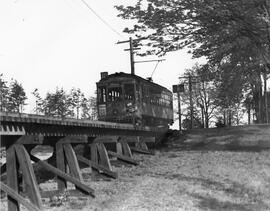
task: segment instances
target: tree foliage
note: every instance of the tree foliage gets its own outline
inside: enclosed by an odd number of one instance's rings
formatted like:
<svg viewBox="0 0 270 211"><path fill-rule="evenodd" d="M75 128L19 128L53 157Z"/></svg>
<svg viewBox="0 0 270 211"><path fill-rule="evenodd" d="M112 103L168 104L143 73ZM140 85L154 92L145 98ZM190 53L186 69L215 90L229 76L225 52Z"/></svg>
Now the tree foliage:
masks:
<svg viewBox="0 0 270 211"><path fill-rule="evenodd" d="M76 117L78 120L80 112L80 108L83 106L83 102L85 98L83 93L82 93L80 89L72 88L71 91L70 95L71 99L71 104L73 108L76 112Z"/></svg>
<svg viewBox="0 0 270 211"><path fill-rule="evenodd" d="M63 88L56 88L55 92L48 92L44 99L40 95L38 89L35 89L32 93L36 99L36 107L35 109L36 113L45 115L50 116L65 118L75 118L80 119L78 118L89 119L96 119L96 107L95 98L93 97L86 98L80 89L72 88L70 92L66 92Z"/></svg>
<svg viewBox="0 0 270 211"><path fill-rule="evenodd" d="M195 121L201 122L196 124L202 127L208 128L211 120L214 116L217 106L218 108L217 101L216 102L218 93L214 83L212 81L212 75L210 71L204 71L204 67L200 65L196 64L190 69L186 69L184 74L185 80L181 80L180 84L181 83L185 83L187 87L186 91L182 95L182 100L188 107L190 113L190 97L192 97L193 107L193 116ZM190 87L187 86L190 83ZM191 88L191 94L189 93Z"/></svg>
<svg viewBox="0 0 270 211"><path fill-rule="evenodd" d="M135 33L138 37L143 36L147 36L149 41L146 45L153 48L153 51L148 51L148 53L153 53L162 54L188 46L195 50L193 52L194 57L206 56L212 62L219 62L223 59L231 56L232 52L239 55L243 51L254 49L250 53L256 53L269 64L269 57L270 28L269 30L270 19L269 15L270 9L270 4L268 0L247 0L243 1L235 0L229 0L225 1L221 0L183 0L179 1L169 0L139 0L135 6L129 6L125 7L122 5L116 7L120 13L119 16L125 19L134 19L138 22L130 29L126 28L124 31L130 33Z"/></svg>
<svg viewBox="0 0 270 211"><path fill-rule="evenodd" d="M9 97L8 98L9 92L9 88L7 82L8 81L6 81L1 77L3 76L1 73L0 78L0 107L1 111L7 111L8 107Z"/></svg>
<svg viewBox="0 0 270 211"><path fill-rule="evenodd" d="M87 98L84 98L81 105L82 107L82 118L85 119L96 120L97 118L97 106L96 97L91 97Z"/></svg>
<svg viewBox="0 0 270 211"><path fill-rule="evenodd" d="M72 101L68 94L62 89L64 88L56 88L55 92L53 93L47 93L45 98L44 101L43 107L45 115L61 117L73 117L74 115L74 113L72 109L71 110L72 105Z"/></svg>
<svg viewBox="0 0 270 211"><path fill-rule="evenodd" d="M15 112L22 112L24 104L25 105L26 105L25 102L27 98L24 89L20 83L17 82L19 81L14 80L16 81L12 81L10 85L9 102L9 110Z"/></svg>
<svg viewBox="0 0 270 211"><path fill-rule="evenodd" d="M182 0L178 1L170 0L138 0L134 6L116 6L119 12L119 17L126 19L132 19L138 22L131 28L127 28L123 30L128 33L134 34L138 37L147 37L140 45L145 45L147 50L139 55L146 55L150 54L163 55L169 52L188 47L194 58L205 57L207 60L204 70L210 70L217 76L212 79L215 82L219 92L218 98L220 106L229 107L235 102L239 102L246 93L252 93L255 107L256 115L259 122L263 120L262 104L263 100L262 91L262 86L267 87L266 83L270 73L270 0L246 0L242 1L236 0ZM263 76L264 80L260 80Z"/></svg>
<svg viewBox="0 0 270 211"><path fill-rule="evenodd" d="M0 76L0 96L1 100L0 105L1 111L10 112L18 112L18 113L22 112L24 107L26 104L26 98L27 100L26 94L22 85L17 80L13 80L8 84L2 77L2 73Z"/></svg>

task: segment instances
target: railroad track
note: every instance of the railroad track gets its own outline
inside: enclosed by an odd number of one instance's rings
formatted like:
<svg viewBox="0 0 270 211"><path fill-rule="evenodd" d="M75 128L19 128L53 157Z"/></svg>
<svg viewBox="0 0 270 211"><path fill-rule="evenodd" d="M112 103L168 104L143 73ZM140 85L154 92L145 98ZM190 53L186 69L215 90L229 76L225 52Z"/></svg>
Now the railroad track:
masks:
<svg viewBox="0 0 270 211"><path fill-rule="evenodd" d="M49 117L38 115L29 114L7 113L0 112L0 120L1 124L0 129L0 135L32 135L56 136L75 135L99 136L110 135L115 135L142 136L152 136L156 137L167 131L166 128L143 127L137 128L130 124L117 123L100 121L82 120L63 118Z"/></svg>
<svg viewBox="0 0 270 211"><path fill-rule="evenodd" d="M110 157L114 157L122 161L135 165L139 164L133 157L132 152L151 154L147 147L146 141L153 141L166 133L167 128L139 127L135 127L130 124L125 124L97 121L82 120L61 118L49 117L38 115L0 112L0 123L1 147L6 147L6 163L1 166L1 180L3 175L7 177L5 185L2 180L1 183L1 190L7 193L8 199L8 211L20 210L20 204L31 210L42 210L42 205L41 194L40 194L32 164L33 162L37 163L47 170L53 173L57 176L58 190L63 192L67 187L67 181L73 183L78 190L89 195L94 196L94 190L84 184L79 165L79 162L88 165L95 171L106 175L113 178L117 178L117 172L113 172L110 161ZM37 145L51 145L54 149L54 156L56 160L56 166L41 160L29 152ZM20 182L17 178L21 175L27 190L24 194L30 199L30 204L20 193L19 188ZM83 145L85 149L89 148L87 156L76 154L74 147L79 144ZM107 142L115 144L115 151L107 150L106 145ZM70 173L67 172L66 166L69 167ZM131 141L133 146L130 147Z"/></svg>

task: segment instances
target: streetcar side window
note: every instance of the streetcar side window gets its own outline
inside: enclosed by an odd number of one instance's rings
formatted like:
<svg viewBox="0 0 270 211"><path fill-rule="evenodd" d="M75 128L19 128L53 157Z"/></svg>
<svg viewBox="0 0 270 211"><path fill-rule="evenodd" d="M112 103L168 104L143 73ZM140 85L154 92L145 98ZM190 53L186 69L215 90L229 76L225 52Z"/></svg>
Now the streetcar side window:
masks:
<svg viewBox="0 0 270 211"><path fill-rule="evenodd" d="M162 105L167 107L171 107L171 96L164 92L161 94L162 100Z"/></svg>
<svg viewBox="0 0 270 211"><path fill-rule="evenodd" d="M98 90L98 102L101 103L106 103L106 88L104 87L99 87Z"/></svg>
<svg viewBox="0 0 270 211"><path fill-rule="evenodd" d="M124 94L125 92L124 96L125 100L133 100L135 96L134 91L134 84L124 84Z"/></svg>
<svg viewBox="0 0 270 211"><path fill-rule="evenodd" d="M108 89L108 100L109 102L120 101L121 99L122 91L121 87L112 87Z"/></svg>
<svg viewBox="0 0 270 211"><path fill-rule="evenodd" d="M148 87L144 85L142 88L142 96L143 102L148 103L149 103L149 92Z"/></svg>

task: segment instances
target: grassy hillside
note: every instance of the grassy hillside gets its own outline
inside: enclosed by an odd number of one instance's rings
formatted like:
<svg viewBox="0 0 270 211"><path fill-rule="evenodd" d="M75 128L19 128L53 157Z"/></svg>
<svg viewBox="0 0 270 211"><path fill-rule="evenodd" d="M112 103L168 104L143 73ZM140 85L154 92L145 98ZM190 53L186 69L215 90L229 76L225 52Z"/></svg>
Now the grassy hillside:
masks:
<svg viewBox="0 0 270 211"><path fill-rule="evenodd" d="M252 150L256 151L257 150L261 150L270 148L270 125L247 125L245 126L229 127L223 128L203 129L199 129L190 131L183 137L185 145L191 147L203 149L222 150Z"/></svg>

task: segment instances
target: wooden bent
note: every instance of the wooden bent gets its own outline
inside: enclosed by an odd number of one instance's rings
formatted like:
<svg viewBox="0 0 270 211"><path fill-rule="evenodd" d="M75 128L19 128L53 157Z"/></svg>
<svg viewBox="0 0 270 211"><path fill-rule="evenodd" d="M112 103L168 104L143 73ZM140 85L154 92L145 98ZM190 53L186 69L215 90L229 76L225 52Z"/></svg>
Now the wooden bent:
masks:
<svg viewBox="0 0 270 211"><path fill-rule="evenodd" d="M106 175L116 179L118 177L117 173L112 171L106 167L98 164L94 162L92 162L92 161L85 158L83 156L77 155L78 160L83 163L99 171L99 173L102 173Z"/></svg>
<svg viewBox="0 0 270 211"><path fill-rule="evenodd" d="M29 202L15 191L13 189L6 185L2 182L0 180L0 189L5 192L11 197L20 203L24 206L30 211L39 211L42 210L33 204Z"/></svg>
<svg viewBox="0 0 270 211"><path fill-rule="evenodd" d="M46 162L41 160L36 157L32 155L30 155L32 160L35 162L37 162L47 170L64 179L74 184L80 190L84 193L88 194L94 197L94 190L86 185L82 183L82 182L75 178L54 167Z"/></svg>
<svg viewBox="0 0 270 211"><path fill-rule="evenodd" d="M122 155L114 152L112 151L108 151L108 154L112 156L117 158L117 159L121 160L130 164L136 165L140 165L138 164L140 163L135 160L127 156Z"/></svg>

